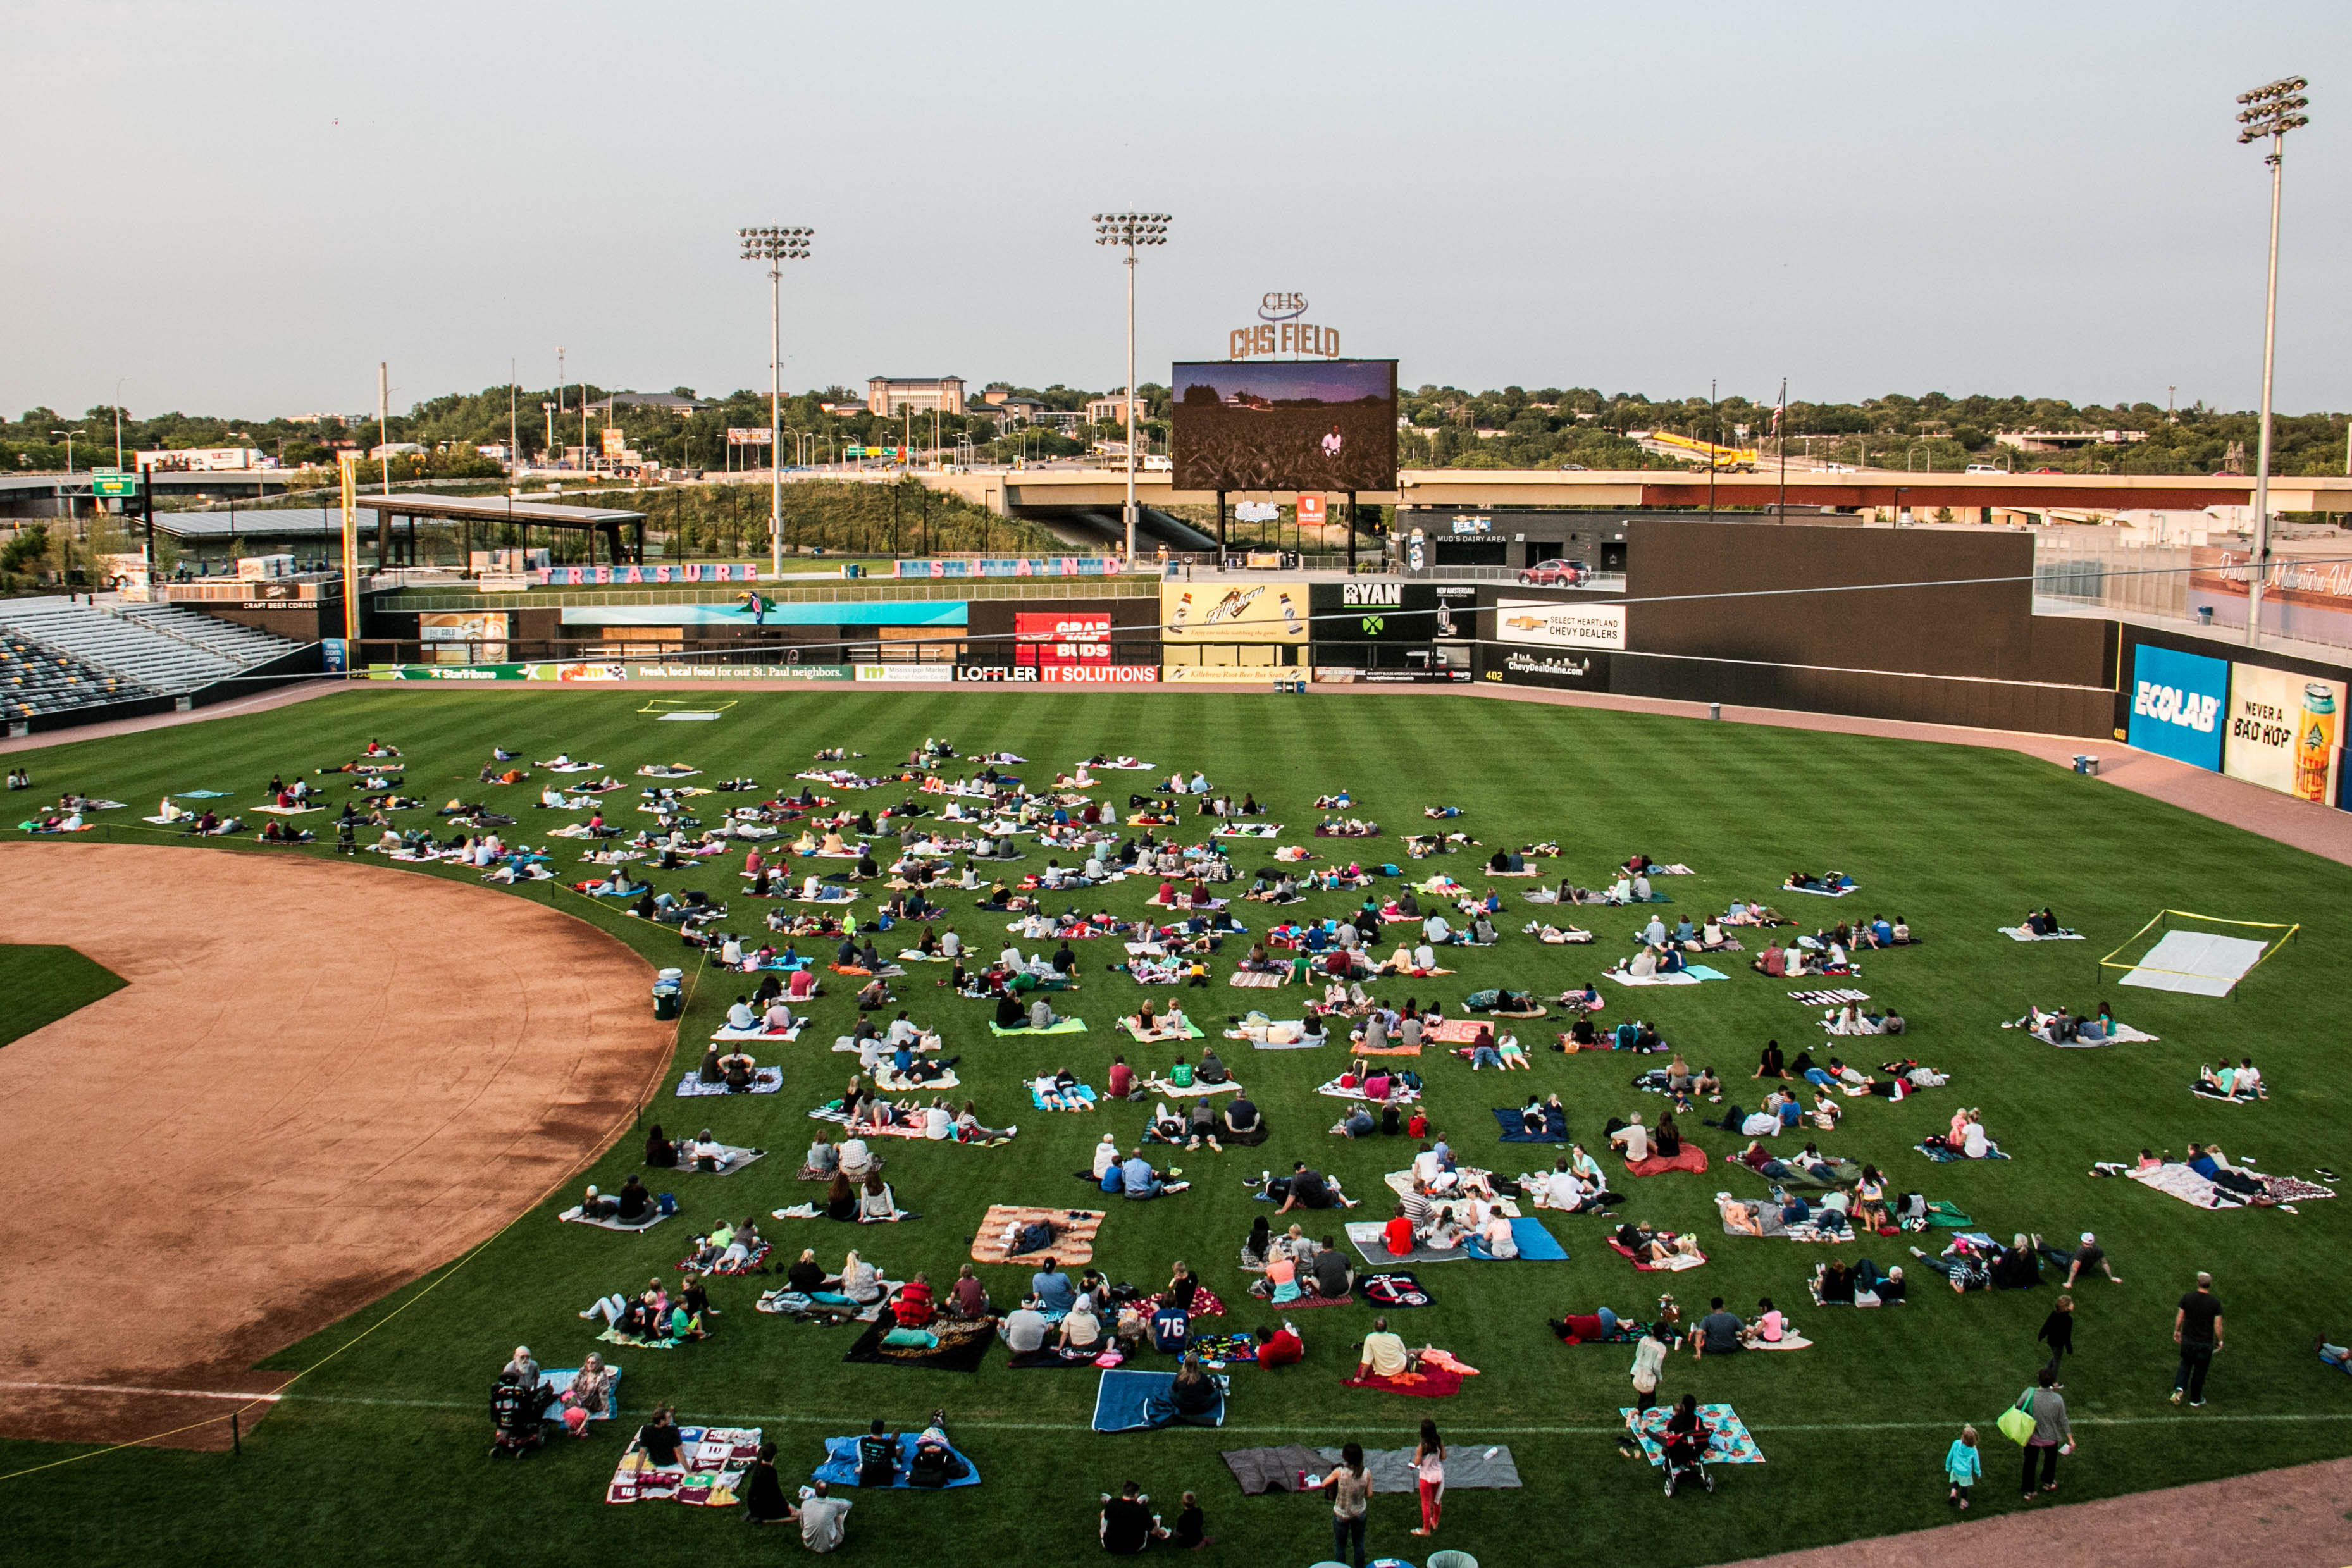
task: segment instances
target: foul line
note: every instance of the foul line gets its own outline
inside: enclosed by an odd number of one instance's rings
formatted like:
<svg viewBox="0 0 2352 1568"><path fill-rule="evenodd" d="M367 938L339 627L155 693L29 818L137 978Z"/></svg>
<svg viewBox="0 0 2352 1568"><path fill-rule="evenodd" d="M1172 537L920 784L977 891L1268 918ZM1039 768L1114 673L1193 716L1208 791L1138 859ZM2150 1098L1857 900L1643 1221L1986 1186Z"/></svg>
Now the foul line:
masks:
<svg viewBox="0 0 2352 1568"><path fill-rule="evenodd" d="M2217 1414L2197 1416L2170 1414L2138 1416L2081 1416L2074 1424L2094 1427L2129 1427L2179 1424L2189 1420L2238 1424L2300 1423L2325 1424L2352 1422L2352 1412L2343 1413ZM487 1402L289 1392L268 1397L289 1403L483 1412L487 1420ZM806 1413L709 1413L681 1410L677 1414L698 1425L815 1425L845 1429L866 1418L862 1415L835 1416ZM1949 1430L1951 1420L1932 1421L1749 1424L1750 1431L1804 1434ZM1622 1424L1475 1427L1468 1429L1488 1437L1612 1436L1625 1429ZM1015 1421L982 1418L956 1421L959 1429L1037 1433L1077 1433L1095 1429L1087 1423ZM1226 1426L1216 1430L1249 1436L1285 1436L1296 1439L1301 1427L1294 1424L1277 1427ZM126 1390L163 1394L161 1390ZM0 1387L29 1385L0 1384Z"/></svg>
<svg viewBox="0 0 2352 1568"><path fill-rule="evenodd" d="M140 1386L41 1382L0 1382L0 1389L42 1391L81 1392L157 1396L236 1400L255 1403L277 1402L284 1397L281 1394L244 1393L217 1391L155 1388Z"/></svg>

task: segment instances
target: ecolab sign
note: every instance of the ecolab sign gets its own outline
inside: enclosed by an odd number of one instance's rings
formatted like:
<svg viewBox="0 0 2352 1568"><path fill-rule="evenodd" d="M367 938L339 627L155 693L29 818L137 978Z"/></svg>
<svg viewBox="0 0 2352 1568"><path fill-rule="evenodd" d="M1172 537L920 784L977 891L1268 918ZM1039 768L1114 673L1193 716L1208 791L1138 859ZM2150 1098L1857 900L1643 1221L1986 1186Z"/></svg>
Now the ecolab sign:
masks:
<svg viewBox="0 0 2352 1568"><path fill-rule="evenodd" d="M2126 737L2134 747L2205 768L2220 768L2224 731L2219 718L2228 693L2229 665L2225 661L2142 644L2134 649L2133 704Z"/></svg>

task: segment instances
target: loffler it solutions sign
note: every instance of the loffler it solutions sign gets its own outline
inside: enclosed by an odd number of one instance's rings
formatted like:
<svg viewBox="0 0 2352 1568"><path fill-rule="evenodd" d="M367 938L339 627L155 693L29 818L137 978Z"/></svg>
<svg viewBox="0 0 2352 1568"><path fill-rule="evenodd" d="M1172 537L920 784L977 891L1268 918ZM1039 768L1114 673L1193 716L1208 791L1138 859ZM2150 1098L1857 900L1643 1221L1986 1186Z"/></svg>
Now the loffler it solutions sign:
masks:
<svg viewBox="0 0 2352 1568"><path fill-rule="evenodd" d="M2135 648L2132 706L2126 739L2137 747L2210 770L2221 769L2225 729L2223 716L2229 691L2230 664L2221 660L2142 644Z"/></svg>

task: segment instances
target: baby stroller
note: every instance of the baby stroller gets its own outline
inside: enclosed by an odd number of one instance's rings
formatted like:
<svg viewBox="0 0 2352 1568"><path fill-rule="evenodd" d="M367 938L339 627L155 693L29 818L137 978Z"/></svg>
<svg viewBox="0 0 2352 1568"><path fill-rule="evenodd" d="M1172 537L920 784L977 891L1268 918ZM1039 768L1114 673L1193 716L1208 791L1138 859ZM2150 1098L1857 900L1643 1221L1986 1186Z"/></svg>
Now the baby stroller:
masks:
<svg viewBox="0 0 2352 1568"><path fill-rule="evenodd" d="M1668 1498L1675 1495L1678 1486L1694 1478L1709 1494L1715 1490L1715 1483L1705 1464L1708 1437L1703 1428L1696 1433L1670 1433L1664 1436L1663 1446L1664 1491Z"/></svg>
<svg viewBox="0 0 2352 1568"><path fill-rule="evenodd" d="M494 1427L494 1440L488 1456L494 1458L503 1454L520 1458L540 1448L545 1440L544 1422L541 1417L547 1402L542 1389L527 1390L510 1375L501 1375L489 1400Z"/></svg>

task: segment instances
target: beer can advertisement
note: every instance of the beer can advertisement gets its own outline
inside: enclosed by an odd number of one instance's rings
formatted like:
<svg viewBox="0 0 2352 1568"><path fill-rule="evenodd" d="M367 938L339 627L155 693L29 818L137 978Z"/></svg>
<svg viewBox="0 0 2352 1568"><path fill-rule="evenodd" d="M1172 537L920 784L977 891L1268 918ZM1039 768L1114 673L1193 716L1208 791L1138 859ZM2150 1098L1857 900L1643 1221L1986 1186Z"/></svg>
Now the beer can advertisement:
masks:
<svg viewBox="0 0 2352 1568"><path fill-rule="evenodd" d="M2336 801L2347 688L2346 684L2240 662L2232 664L2222 766L2225 774L2299 798L2331 804Z"/></svg>
<svg viewBox="0 0 2352 1568"><path fill-rule="evenodd" d="M1276 580L1236 586L1170 582L1161 584L1161 637L1164 643L1305 643L1308 638L1310 595L1306 581Z"/></svg>

